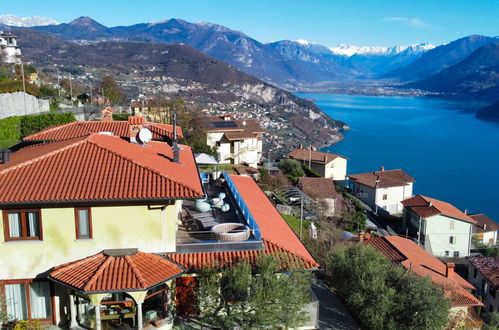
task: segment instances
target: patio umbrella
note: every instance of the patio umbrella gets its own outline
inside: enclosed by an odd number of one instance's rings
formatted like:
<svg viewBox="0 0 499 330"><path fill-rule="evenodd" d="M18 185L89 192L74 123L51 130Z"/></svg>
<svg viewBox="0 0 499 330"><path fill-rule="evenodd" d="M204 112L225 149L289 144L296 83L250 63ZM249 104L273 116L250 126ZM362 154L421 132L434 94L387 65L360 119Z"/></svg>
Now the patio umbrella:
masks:
<svg viewBox="0 0 499 330"><path fill-rule="evenodd" d="M218 165L218 162L214 156L206 154L207 153L198 153L200 154L195 154L195 159L197 164Z"/></svg>

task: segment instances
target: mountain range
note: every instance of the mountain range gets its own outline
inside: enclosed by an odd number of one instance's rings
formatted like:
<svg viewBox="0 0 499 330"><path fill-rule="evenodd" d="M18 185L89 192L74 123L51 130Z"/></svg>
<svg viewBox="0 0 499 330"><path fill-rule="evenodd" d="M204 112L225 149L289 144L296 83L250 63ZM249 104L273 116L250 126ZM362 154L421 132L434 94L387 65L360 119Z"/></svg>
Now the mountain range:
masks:
<svg viewBox="0 0 499 330"><path fill-rule="evenodd" d="M257 118L269 135L266 140L271 142L271 146L275 153L290 151L290 148L309 143L318 146L338 141L343 137L340 132L345 124L326 115L314 103L297 97L289 92L273 86L245 73L222 61L218 60L188 46L179 44L162 44L146 42L105 41L89 44L77 44L29 29L17 29L15 32L25 60L30 61L37 67L53 73L55 64L61 70L84 70L87 75L80 75L77 81L88 84L88 74L113 74L123 87L133 89L131 94L164 95L174 98L180 97L201 107L216 108L232 111L236 109L250 117Z"/></svg>
<svg viewBox="0 0 499 330"><path fill-rule="evenodd" d="M60 23L52 19L44 17L38 16L26 17L22 17L11 14L4 15L0 15L0 23L8 26L23 27L43 26L48 25L56 25Z"/></svg>

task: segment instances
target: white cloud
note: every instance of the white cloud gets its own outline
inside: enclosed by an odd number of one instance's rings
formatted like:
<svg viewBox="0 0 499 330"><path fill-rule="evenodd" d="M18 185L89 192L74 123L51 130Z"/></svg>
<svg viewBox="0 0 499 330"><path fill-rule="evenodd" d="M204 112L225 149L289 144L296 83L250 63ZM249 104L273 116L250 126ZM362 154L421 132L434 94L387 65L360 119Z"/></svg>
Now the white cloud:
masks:
<svg viewBox="0 0 499 330"><path fill-rule="evenodd" d="M382 21L386 21L399 22L403 23L406 25L414 27L423 28L431 28L431 25L417 18L405 17L386 17L388 18L383 18Z"/></svg>

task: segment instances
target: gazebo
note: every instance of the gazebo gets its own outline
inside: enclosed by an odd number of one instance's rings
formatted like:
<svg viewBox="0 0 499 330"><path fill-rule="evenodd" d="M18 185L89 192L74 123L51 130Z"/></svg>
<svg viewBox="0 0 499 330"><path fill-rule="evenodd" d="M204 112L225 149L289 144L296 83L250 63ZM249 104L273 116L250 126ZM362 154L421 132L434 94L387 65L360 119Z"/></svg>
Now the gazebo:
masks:
<svg viewBox="0 0 499 330"><path fill-rule="evenodd" d="M78 322L86 322L85 326L99 330L102 328L102 322L132 322L140 330L143 326L143 302L164 302L155 310L151 308L149 317L159 319L157 311L166 313L167 306L169 301L167 291L171 286L171 280L183 274L184 270L180 265L165 257L150 253L141 252L136 249L109 249L88 257L61 265L53 268L49 275L49 279L68 288L69 293L71 320L70 328L78 327ZM157 298L159 294L163 295L162 299Z"/></svg>

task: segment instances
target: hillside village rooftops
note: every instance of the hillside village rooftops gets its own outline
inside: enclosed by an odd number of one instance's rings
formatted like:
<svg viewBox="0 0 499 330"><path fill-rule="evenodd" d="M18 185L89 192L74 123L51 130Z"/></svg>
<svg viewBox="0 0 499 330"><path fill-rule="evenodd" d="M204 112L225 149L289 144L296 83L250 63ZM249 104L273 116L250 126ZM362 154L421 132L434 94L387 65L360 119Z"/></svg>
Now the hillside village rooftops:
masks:
<svg viewBox="0 0 499 330"><path fill-rule="evenodd" d="M421 217L426 218L437 215L441 214L447 216L474 224L476 223L476 220L472 218L449 203L421 195L417 195L413 197L402 201L403 205L409 208Z"/></svg>
<svg viewBox="0 0 499 330"><path fill-rule="evenodd" d="M302 177L298 179L298 183L302 191L306 194L311 197L324 198L337 198L337 193L335 189L334 183L331 179L327 178L318 178L306 177Z"/></svg>
<svg viewBox="0 0 499 330"><path fill-rule="evenodd" d="M307 149L296 149L287 155L288 157L294 159L315 162L313 163L327 164L335 159L339 157L347 159L346 157L336 154L331 153L323 152Z"/></svg>
<svg viewBox="0 0 499 330"><path fill-rule="evenodd" d="M171 278L176 277L182 274L184 270L181 266L169 259L155 254L141 252L136 249L129 249L120 254L121 250L106 250L91 256L54 267L50 273L48 278L84 293L136 291L142 291L163 283Z"/></svg>
<svg viewBox="0 0 499 330"><path fill-rule="evenodd" d="M486 232L499 231L499 224L484 214L470 214L469 216L476 221L475 230L476 233L482 233Z"/></svg>
<svg viewBox="0 0 499 330"><path fill-rule="evenodd" d="M434 284L441 286L444 290L446 295L451 299L453 306L482 306L483 304L472 294L466 289L474 289L473 285L454 272L453 265L447 265L428 253L411 240L396 236L385 236L372 238L364 241L364 244L370 245L389 259L396 264L399 264L418 275L424 277L429 277Z"/></svg>
<svg viewBox="0 0 499 330"><path fill-rule="evenodd" d="M134 117L130 116L128 121L78 121L50 127L34 134L28 136L23 139L25 141L59 141L81 137L85 137L95 133L106 132L110 132L114 135L123 138L130 139L130 125L142 124L150 130L153 134L153 140L163 140L166 138L173 138L173 125L147 122L141 117ZM183 136L182 129L177 126L177 134L180 139Z"/></svg>
<svg viewBox="0 0 499 330"><path fill-rule="evenodd" d="M482 274L491 284L495 289L499 289L499 257L489 257L472 256L466 258L473 266L479 270Z"/></svg>
<svg viewBox="0 0 499 330"><path fill-rule="evenodd" d="M404 171L400 169L390 170L386 170L382 169L383 170L371 172L358 174L354 174L348 175L351 181L355 181L356 183L360 184L374 188L383 188L403 186L407 185L410 183L415 182L415 179L413 178Z"/></svg>
<svg viewBox="0 0 499 330"><path fill-rule="evenodd" d="M205 125L205 131L210 133L214 133L218 132L223 133L230 140L238 140L248 138L254 138L261 134L265 132L254 119L234 119L228 116L212 116L206 118Z"/></svg>
<svg viewBox="0 0 499 330"><path fill-rule="evenodd" d="M0 189L0 205L34 204L39 203L71 203L87 201L114 202L127 201L138 201L159 202L170 199L204 198L204 193L191 148L185 145L179 153L180 163L173 162L173 148L167 143L153 141L144 146L128 142L118 137L101 134L93 134L87 137L30 146L11 154L9 163L0 164L0 186L9 188Z"/></svg>

